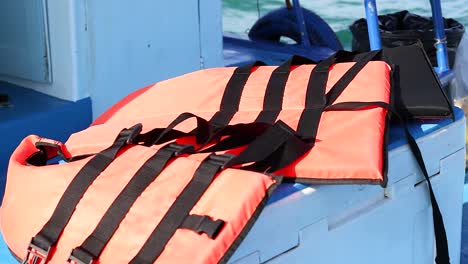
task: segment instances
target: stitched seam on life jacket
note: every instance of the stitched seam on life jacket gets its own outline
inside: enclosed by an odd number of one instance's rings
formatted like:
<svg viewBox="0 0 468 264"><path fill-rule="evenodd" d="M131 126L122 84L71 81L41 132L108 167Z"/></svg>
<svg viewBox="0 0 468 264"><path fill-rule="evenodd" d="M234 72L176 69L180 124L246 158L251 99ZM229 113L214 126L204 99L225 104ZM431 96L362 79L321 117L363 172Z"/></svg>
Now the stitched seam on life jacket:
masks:
<svg viewBox="0 0 468 264"><path fill-rule="evenodd" d="M267 189L265 196L259 204L246 224L235 240L228 249L224 255L219 261L218 264L223 264L227 263L232 256L245 238L249 232L256 222L261 213L268 203L269 198L270 199L271 195L276 188L282 183L276 182L271 186Z"/></svg>

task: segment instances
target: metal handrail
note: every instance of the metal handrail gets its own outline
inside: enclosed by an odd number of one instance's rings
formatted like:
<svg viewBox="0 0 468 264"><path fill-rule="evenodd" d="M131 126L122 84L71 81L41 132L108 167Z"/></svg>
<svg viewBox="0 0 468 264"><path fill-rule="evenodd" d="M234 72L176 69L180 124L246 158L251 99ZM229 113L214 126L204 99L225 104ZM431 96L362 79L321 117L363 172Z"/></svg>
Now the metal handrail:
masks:
<svg viewBox="0 0 468 264"><path fill-rule="evenodd" d="M445 32L442 13L441 4L440 0L430 0L433 20L434 25L435 43L437 60L437 64L436 71L440 74L444 73L450 70L448 61L448 57ZM371 50L377 50L382 48L382 47L379 29L378 14L376 4L376 0L364 0L365 9L366 13L366 18L368 27L369 39Z"/></svg>

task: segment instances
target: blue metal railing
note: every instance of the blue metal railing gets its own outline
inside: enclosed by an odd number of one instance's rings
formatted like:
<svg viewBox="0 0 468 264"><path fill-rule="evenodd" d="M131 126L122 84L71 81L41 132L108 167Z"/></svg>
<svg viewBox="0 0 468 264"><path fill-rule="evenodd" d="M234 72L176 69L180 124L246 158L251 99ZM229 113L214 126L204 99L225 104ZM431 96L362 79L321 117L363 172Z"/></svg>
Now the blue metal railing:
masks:
<svg viewBox="0 0 468 264"><path fill-rule="evenodd" d="M440 0L430 0L433 20L434 26L435 42L437 61L438 67L436 67L436 71L441 75L446 72L450 71L448 59L448 55L447 51L445 31ZM378 14L376 4L376 0L364 0L365 9L367 22L368 27L369 39L371 50L381 49L382 47L380 35L379 28Z"/></svg>
<svg viewBox="0 0 468 264"><path fill-rule="evenodd" d="M381 40L380 35L379 29L378 14L375 0L364 0L365 7L366 17L368 28L370 46L371 50L378 50L382 48Z"/></svg>
<svg viewBox="0 0 468 264"><path fill-rule="evenodd" d="M435 36L435 42L437 61L438 65L437 70L440 73L444 72L449 70L448 55L447 51L445 31L443 18L442 13L440 0L430 0L431 5Z"/></svg>
<svg viewBox="0 0 468 264"><path fill-rule="evenodd" d="M429 0L431 5L432 14L434 26L434 33L437 61L437 67L434 67L441 77L442 76L450 71L448 57L444 24L440 0ZM380 36L378 14L376 0L364 0L365 10L368 30L369 40L371 50L377 50L382 48L382 44ZM303 13L300 5L299 0L292 0L298 27L301 34L301 43L303 47L307 48L311 46L311 45L306 27Z"/></svg>
<svg viewBox="0 0 468 264"><path fill-rule="evenodd" d="M293 6L296 17L297 24L299 28L299 32L301 33L301 42L302 46L306 47L310 47L311 45L305 23L305 21L301 6L300 5L299 0L293 0Z"/></svg>

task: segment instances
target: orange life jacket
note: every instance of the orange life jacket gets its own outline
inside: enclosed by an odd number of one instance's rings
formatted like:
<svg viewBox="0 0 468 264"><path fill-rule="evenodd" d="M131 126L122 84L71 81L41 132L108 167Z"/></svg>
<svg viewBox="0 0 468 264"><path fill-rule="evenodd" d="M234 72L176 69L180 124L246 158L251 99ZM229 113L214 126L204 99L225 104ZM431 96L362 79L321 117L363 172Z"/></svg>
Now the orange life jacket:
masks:
<svg viewBox="0 0 468 264"><path fill-rule="evenodd" d="M85 130L74 134L64 144L32 135L23 140L11 157L1 215L1 227L5 240L12 252L26 263L159 263L226 263L261 211L271 192L282 181L309 183L355 183L386 184L386 133L391 94L391 68L383 61L370 61L379 52L371 52L355 63L336 63L337 55L315 65L292 66L293 59L278 67L249 65L236 68L217 68L198 71L152 85L135 92L112 107ZM57 164L46 164L54 156L59 156L68 162Z"/></svg>

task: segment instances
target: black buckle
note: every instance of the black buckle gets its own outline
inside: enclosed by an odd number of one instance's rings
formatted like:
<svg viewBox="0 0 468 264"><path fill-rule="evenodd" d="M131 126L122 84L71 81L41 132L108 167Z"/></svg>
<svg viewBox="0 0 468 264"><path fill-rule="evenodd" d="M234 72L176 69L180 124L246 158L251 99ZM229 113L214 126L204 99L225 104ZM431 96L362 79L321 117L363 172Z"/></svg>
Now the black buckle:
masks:
<svg viewBox="0 0 468 264"><path fill-rule="evenodd" d="M22 264L28 264L31 257L32 259L32 264L40 263L42 264L47 262L49 256L50 248L51 250L50 246L48 249L44 249L34 243L34 238L33 238L30 243L27 250L28 251L26 257L22 262Z"/></svg>
<svg viewBox="0 0 468 264"><path fill-rule="evenodd" d="M214 154L211 154L211 155L207 157L207 161L208 161L220 167L220 169L224 169L228 167L227 165L229 164L231 160L233 160L236 156L237 155L229 154L222 154L218 155Z"/></svg>
<svg viewBox="0 0 468 264"><path fill-rule="evenodd" d="M71 253L67 261L67 263L86 264L93 264L94 262L94 258L91 254L79 247L80 248L75 248Z"/></svg>
<svg viewBox="0 0 468 264"><path fill-rule="evenodd" d="M195 152L195 149L193 145L187 144L183 144L171 143L166 146L166 148L169 150L174 152L174 156L177 156L185 154L190 154Z"/></svg>
<svg viewBox="0 0 468 264"><path fill-rule="evenodd" d="M142 130L142 125L143 124L139 123L130 128L124 129L119 133L118 138L121 139L125 140L127 144L130 144L135 143L135 142L137 138L140 134Z"/></svg>
<svg viewBox="0 0 468 264"><path fill-rule="evenodd" d="M221 230L224 226L225 222L222 220L213 220L209 217L205 215L200 218L200 219L197 224L196 231L199 234L205 233L209 237L212 239L215 239Z"/></svg>

